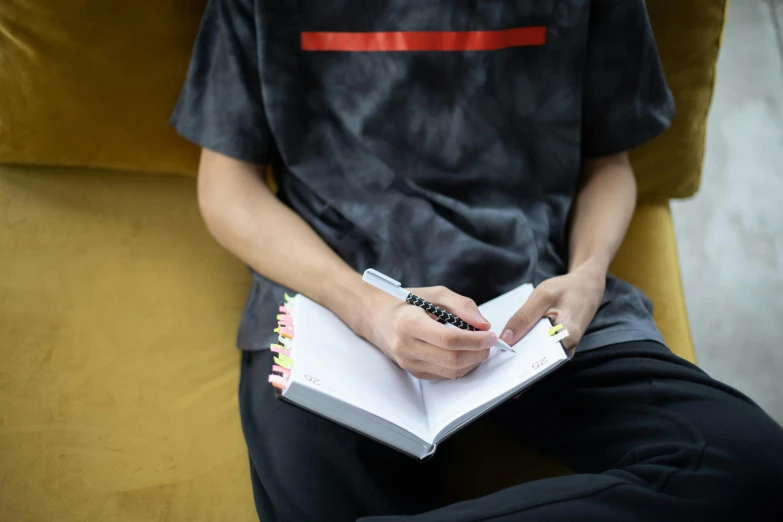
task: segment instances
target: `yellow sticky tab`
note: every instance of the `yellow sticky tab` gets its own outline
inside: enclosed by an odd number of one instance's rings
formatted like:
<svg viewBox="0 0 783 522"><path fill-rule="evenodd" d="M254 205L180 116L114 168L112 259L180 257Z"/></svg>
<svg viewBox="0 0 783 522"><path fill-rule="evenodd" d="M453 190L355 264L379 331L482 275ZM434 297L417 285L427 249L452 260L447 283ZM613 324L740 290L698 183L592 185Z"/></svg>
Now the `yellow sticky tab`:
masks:
<svg viewBox="0 0 783 522"><path fill-rule="evenodd" d="M279 325L278 327L273 330L276 333L280 334L281 328Z"/></svg>
<svg viewBox="0 0 783 522"><path fill-rule="evenodd" d="M552 336L564 328L562 324L558 324L553 326L548 330L548 335Z"/></svg>
<svg viewBox="0 0 783 522"><path fill-rule="evenodd" d="M293 365L293 360L289 357L283 354L279 353L274 359L275 363L281 366L286 368L291 369Z"/></svg>
<svg viewBox="0 0 783 522"><path fill-rule="evenodd" d="M276 317L277 320L279 321L283 316L283 314L278 314Z"/></svg>
<svg viewBox="0 0 783 522"><path fill-rule="evenodd" d="M287 304L291 299L291 297L286 293L284 293L284 299Z"/></svg>
<svg viewBox="0 0 783 522"><path fill-rule="evenodd" d="M569 333L567 329L565 329L553 336L551 338L553 342L559 342L569 336Z"/></svg>
<svg viewBox="0 0 783 522"><path fill-rule="evenodd" d="M285 347L281 345L277 344L271 344L270 347L270 349L274 349L276 348L281 349L285 349Z"/></svg>

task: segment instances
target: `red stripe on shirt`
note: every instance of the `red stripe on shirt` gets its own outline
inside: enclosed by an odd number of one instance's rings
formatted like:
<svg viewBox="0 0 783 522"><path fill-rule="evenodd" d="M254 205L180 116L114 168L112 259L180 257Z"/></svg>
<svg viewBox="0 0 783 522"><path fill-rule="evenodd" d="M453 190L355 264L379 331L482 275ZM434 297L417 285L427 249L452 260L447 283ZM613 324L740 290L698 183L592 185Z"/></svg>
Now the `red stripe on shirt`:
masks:
<svg viewBox="0 0 783 522"><path fill-rule="evenodd" d="M344 51L367 52L408 51L487 51L526 46L543 46L546 41L546 27L539 26L491 31L474 31L378 32L301 32L301 48L306 51Z"/></svg>

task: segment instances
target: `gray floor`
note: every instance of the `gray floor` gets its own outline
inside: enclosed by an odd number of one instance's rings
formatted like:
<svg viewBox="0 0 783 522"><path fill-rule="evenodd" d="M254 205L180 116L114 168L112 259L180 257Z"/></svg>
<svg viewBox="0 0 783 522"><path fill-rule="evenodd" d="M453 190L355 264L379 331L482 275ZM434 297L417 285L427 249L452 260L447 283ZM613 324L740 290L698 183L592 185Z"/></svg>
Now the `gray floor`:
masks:
<svg viewBox="0 0 783 522"><path fill-rule="evenodd" d="M707 372L744 392L763 406L779 422L783 423L783 43L780 30L783 25L783 0L734 0L731 4L718 71L718 80L709 121L706 159L702 188L695 198L672 203L687 302L699 363Z"/></svg>

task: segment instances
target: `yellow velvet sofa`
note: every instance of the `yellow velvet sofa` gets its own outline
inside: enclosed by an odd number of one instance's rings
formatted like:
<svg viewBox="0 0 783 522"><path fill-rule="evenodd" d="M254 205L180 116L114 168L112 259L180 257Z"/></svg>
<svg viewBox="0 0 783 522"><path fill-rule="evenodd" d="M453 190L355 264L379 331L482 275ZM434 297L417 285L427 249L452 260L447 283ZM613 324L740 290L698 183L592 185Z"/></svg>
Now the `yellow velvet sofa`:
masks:
<svg viewBox="0 0 783 522"><path fill-rule="evenodd" d="M246 454L238 417L237 396L239 352L234 349L235 330L249 281L245 268L211 241L198 215L194 178L198 150L176 136L166 123L183 77L204 0L139 0L131 2L92 0L12 0L0 2L0 521L150 521L251 520L255 518ZM633 154L642 199L627 238L611 270L642 288L655 303L655 318L673 352L694 360L681 284L668 199L692 195L699 183L705 127L725 11L725 0L647 0L667 75L680 110L671 130ZM477 495L505 483L564 472L538 455L520 450L502 459L478 459L476 466L454 470L463 476L451 499ZM494 480L474 480L491 470ZM451 451L470 451L456 443ZM471 436L486 436L478 427Z"/></svg>

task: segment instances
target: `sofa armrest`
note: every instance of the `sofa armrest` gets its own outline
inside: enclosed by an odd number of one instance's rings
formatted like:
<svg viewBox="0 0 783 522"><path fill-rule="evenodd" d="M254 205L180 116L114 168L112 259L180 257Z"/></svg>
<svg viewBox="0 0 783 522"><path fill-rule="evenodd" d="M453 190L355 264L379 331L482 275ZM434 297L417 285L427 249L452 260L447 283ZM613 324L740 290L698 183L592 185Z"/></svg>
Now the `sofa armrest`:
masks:
<svg viewBox="0 0 783 522"><path fill-rule="evenodd" d="M690 331L681 279L676 242L671 213L668 203L660 204L640 205L637 209L624 242L610 269L613 274L631 283L640 289L653 301L655 321L662 333L669 348L677 355L692 362L696 362L694 349Z"/></svg>

